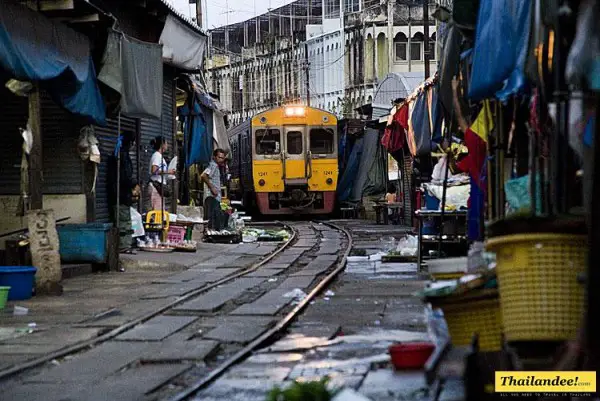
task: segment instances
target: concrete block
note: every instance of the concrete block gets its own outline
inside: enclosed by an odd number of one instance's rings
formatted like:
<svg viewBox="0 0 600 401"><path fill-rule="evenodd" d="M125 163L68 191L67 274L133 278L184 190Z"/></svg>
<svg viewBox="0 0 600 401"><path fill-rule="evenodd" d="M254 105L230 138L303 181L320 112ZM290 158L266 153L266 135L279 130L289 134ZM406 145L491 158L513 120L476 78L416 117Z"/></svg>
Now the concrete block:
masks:
<svg viewBox="0 0 600 401"><path fill-rule="evenodd" d="M237 298L247 290L260 284L265 280L262 278L240 278L231 283L225 284L223 286L215 288L200 296L175 308L175 310L182 311L211 312L221 307L226 303Z"/></svg>
<svg viewBox="0 0 600 401"><path fill-rule="evenodd" d="M168 316L162 315L154 318L118 336L116 339L122 341L159 341L180 330L198 319L198 317L192 316Z"/></svg>

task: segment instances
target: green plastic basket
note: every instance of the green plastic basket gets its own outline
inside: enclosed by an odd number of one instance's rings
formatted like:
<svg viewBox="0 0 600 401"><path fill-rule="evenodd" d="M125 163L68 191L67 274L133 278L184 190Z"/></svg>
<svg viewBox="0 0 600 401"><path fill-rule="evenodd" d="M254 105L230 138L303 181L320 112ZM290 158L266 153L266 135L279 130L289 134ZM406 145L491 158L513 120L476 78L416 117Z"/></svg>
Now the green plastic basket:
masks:
<svg viewBox="0 0 600 401"><path fill-rule="evenodd" d="M12 287L4 286L0 286L0 310L4 309L5 306L7 301L9 292L11 288Z"/></svg>

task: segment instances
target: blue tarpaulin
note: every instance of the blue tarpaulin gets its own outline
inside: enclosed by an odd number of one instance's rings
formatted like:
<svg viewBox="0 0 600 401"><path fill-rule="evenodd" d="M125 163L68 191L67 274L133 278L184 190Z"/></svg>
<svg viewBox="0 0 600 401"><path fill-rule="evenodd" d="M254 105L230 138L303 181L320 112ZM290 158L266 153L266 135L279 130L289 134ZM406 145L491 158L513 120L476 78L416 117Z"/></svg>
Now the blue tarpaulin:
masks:
<svg viewBox="0 0 600 401"><path fill-rule="evenodd" d="M190 116L189 104L187 104L180 109L180 114L184 119L184 131L186 147L186 164L188 167L194 164L207 164L210 162L212 153L212 134L207 133L207 124L201 110L201 107L198 101L194 101L194 109Z"/></svg>
<svg viewBox="0 0 600 401"><path fill-rule="evenodd" d="M363 138L359 138L355 142L349 157L343 174L338 183L337 194L338 200L342 202L349 201L352 194L355 181L359 171L360 163L363 151Z"/></svg>
<svg viewBox="0 0 600 401"><path fill-rule="evenodd" d="M41 82L56 102L71 112L88 118L94 124L105 125L105 106L96 81L96 74L91 55L89 40L83 35L59 23L55 23L42 15L24 6L11 1L0 1L0 67L17 79L24 81Z"/></svg>
<svg viewBox="0 0 600 401"><path fill-rule="evenodd" d="M521 0L481 0L479 10L474 47L472 72L469 88L469 97L473 100L481 100L496 96L502 100L522 90L525 85L524 69L527 56L531 24L531 12L533 2Z"/></svg>

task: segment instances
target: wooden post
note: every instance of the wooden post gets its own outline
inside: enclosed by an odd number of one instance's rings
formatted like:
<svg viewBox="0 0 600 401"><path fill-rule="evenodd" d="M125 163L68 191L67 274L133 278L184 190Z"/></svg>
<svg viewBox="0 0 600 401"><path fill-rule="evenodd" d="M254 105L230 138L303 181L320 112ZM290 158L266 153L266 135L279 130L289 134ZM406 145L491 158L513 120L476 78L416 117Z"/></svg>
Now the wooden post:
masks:
<svg viewBox="0 0 600 401"><path fill-rule="evenodd" d="M30 168L29 166L30 176L29 181L30 203L32 210L43 209L43 164L42 141L41 106L41 96L39 87L36 87L29 96L29 120L31 127L33 143L30 155Z"/></svg>

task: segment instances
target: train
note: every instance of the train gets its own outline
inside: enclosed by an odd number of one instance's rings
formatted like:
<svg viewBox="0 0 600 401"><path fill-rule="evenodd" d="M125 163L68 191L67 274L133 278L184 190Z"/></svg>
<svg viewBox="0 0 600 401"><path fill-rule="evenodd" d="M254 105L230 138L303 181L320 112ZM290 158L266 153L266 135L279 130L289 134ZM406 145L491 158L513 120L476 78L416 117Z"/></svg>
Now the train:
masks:
<svg viewBox="0 0 600 401"><path fill-rule="evenodd" d="M288 105L267 110L228 131L230 148L229 169L231 176L229 183L229 199L241 201L246 210L256 212L262 215L325 215L333 212L338 181L338 121L335 115L319 109L300 105Z"/></svg>

